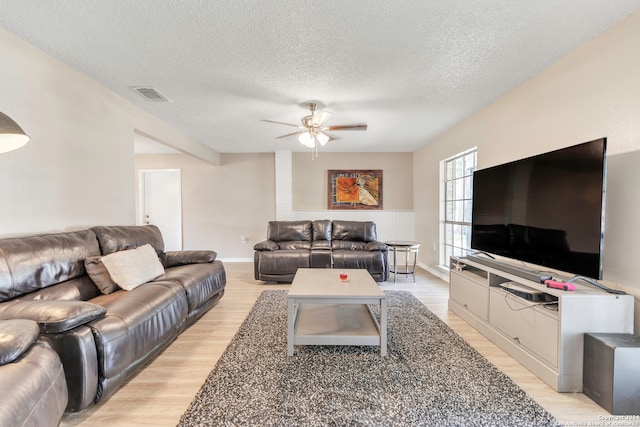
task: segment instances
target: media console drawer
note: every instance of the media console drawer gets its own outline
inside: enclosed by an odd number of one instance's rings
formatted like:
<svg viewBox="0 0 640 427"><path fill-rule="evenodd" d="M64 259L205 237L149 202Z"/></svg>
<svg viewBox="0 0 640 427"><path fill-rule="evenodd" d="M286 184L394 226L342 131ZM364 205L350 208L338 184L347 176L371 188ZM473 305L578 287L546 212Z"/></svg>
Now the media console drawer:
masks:
<svg viewBox="0 0 640 427"><path fill-rule="evenodd" d="M450 289L450 297L460 305L484 320L488 320L489 289L487 285L483 285L471 280L463 275L456 272L451 272Z"/></svg>
<svg viewBox="0 0 640 427"><path fill-rule="evenodd" d="M490 323L509 336L516 342L537 355L554 367L558 367L558 345L559 323L557 317L557 311L552 311L531 303L519 297L499 289L495 288L490 291Z"/></svg>

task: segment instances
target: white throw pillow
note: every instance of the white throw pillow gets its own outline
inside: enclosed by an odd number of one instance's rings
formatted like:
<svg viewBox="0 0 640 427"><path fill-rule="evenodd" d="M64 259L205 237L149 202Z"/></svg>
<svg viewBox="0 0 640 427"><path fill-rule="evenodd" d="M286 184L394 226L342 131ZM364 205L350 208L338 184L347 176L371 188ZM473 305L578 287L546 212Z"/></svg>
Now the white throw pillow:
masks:
<svg viewBox="0 0 640 427"><path fill-rule="evenodd" d="M159 276L164 274L164 269L155 251L151 245L146 244L135 249L120 251L101 257L101 261L106 268L113 281L123 289L130 290Z"/></svg>

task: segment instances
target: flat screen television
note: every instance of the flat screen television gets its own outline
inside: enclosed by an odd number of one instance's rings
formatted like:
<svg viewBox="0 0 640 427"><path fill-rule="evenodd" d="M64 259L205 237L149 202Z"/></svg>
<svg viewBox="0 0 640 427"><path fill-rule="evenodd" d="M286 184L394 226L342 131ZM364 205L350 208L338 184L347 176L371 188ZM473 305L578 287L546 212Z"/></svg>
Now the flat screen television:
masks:
<svg viewBox="0 0 640 427"><path fill-rule="evenodd" d="M551 269L595 279L602 279L602 261L606 167L606 137L588 142L504 164L476 171L473 178L471 249L535 264Z"/></svg>

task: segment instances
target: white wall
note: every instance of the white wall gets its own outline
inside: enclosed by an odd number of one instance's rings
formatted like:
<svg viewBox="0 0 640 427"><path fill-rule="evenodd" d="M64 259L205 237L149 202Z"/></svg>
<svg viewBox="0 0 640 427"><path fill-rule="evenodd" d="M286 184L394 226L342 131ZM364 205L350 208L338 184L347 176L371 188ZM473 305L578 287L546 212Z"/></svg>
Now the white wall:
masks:
<svg viewBox="0 0 640 427"><path fill-rule="evenodd" d="M314 158L307 152L293 153L292 175L293 209L298 210L326 210L328 195L328 170L382 170L382 202L384 210L403 211L413 211L413 172L412 153L407 152L399 153L384 152L368 153L332 153L320 151L319 156Z"/></svg>
<svg viewBox="0 0 640 427"><path fill-rule="evenodd" d="M28 145L18 150L0 155L0 237L78 229L100 224L134 224L134 165L133 142L134 130L150 135L173 146L214 163L219 161L218 153L194 140L183 133L139 109L87 77L0 28L0 110L14 119L32 138Z"/></svg>
<svg viewBox="0 0 640 427"><path fill-rule="evenodd" d="M438 165L439 161L473 146L478 146L478 167L482 168L602 137L607 137L609 159L603 276L605 283L640 295L640 282L638 278L637 258L640 253L640 194L637 190L640 147L640 27L640 13L636 13L479 112L421 149L414 153L414 202L416 210L416 238L430 246L438 241L439 221ZM421 262L432 266L438 263L437 253L433 251L421 251Z"/></svg>
<svg viewBox="0 0 640 427"><path fill-rule="evenodd" d="M216 166L184 154L148 154L135 156L136 169L180 169L182 180L183 249L204 249L215 250L222 261L253 261L253 245L266 238L267 222L275 219L274 168L274 155L270 153L257 153L255 154L221 154L221 163Z"/></svg>

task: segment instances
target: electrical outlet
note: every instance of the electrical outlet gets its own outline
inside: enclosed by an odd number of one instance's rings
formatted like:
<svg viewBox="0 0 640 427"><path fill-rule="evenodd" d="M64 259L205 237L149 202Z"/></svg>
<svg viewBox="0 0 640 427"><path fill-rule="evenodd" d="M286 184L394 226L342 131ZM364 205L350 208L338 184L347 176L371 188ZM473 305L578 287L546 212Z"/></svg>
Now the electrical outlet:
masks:
<svg viewBox="0 0 640 427"><path fill-rule="evenodd" d="M241 236L241 241L244 245L245 244L248 242L248 238L245 236Z"/></svg>

